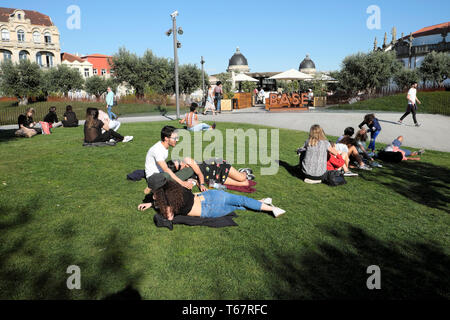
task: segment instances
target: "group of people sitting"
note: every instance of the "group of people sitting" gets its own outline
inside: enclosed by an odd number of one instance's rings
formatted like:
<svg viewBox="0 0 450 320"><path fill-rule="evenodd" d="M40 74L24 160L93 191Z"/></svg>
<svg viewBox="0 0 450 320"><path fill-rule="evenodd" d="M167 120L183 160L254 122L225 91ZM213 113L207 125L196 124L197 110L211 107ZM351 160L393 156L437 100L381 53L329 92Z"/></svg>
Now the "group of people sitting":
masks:
<svg viewBox="0 0 450 320"><path fill-rule="evenodd" d="M30 138L38 134L46 134L50 133L50 129L60 127L78 127L78 121L77 117L75 113L72 109L71 105L66 106L66 111L63 116L65 120L59 121L58 117L56 113L56 107L53 106L49 108L48 114L44 117L43 121L35 122L33 118L35 112L35 108L28 108L23 115L18 116L18 123L19 129L15 133L16 136L21 137L26 137Z"/></svg>
<svg viewBox="0 0 450 320"><path fill-rule="evenodd" d="M199 164L189 157L182 160L172 160L167 162L169 147L175 147L179 139L177 129L171 126L164 126L161 131L161 140L154 144L147 152L145 164L145 174L148 186L145 191L146 196L143 202L138 206L138 210L144 211L151 207L157 209L166 219L171 220L178 215L191 216L205 218L215 218L227 215L235 210L249 210L272 212L276 218L286 211L272 205L272 198L257 200L244 196L231 194L221 190L208 190L207 185L211 186L215 183L239 186L249 186L249 180L255 179L250 168L244 168L237 170L224 160L215 158L206 160ZM193 194L191 190L197 183L201 192Z"/></svg>
<svg viewBox="0 0 450 320"><path fill-rule="evenodd" d="M111 119L109 115L103 111L96 108L87 108L86 115L86 120L84 126L84 142L88 144L97 143L112 143L123 142L125 143L133 140L134 136L123 136L117 132L121 124L116 118L115 120Z"/></svg>

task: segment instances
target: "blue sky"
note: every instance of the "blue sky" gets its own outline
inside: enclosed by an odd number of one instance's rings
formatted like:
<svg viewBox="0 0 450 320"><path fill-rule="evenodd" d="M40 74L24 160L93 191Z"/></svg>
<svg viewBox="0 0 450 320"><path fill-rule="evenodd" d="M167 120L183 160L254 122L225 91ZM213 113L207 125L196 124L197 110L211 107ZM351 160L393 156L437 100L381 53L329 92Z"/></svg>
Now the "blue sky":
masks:
<svg viewBox="0 0 450 320"><path fill-rule="evenodd" d="M177 25L183 28L184 34L178 37L183 46L179 51L179 63L194 63L200 66L200 58L203 54L206 61L205 68L209 74L224 72L228 65L228 61L238 45L248 60L251 71L284 71L291 68L297 68L308 52L316 65L317 69L324 71L339 69L341 61L345 56L359 51L366 52L372 49L375 35L380 45L386 31L389 39L392 26L397 26L397 34L413 32L423 27L450 21L450 1L424 0L395 1L373 0L323 0L319 1L287 0L270 1L262 0L251 0L205 1L201 0L163 1L149 0L145 1L63 0L56 1L40 0L1 1L0 6L40 11L50 16L61 32L61 52L89 54L93 53L114 54L121 45L140 55L148 48L158 56L173 57L173 41L164 34L172 25L170 13L178 9ZM371 4L381 8L381 29L368 30L366 23L369 16L365 11ZM66 11L71 4L81 8L81 30L69 30L65 23L70 16Z"/></svg>

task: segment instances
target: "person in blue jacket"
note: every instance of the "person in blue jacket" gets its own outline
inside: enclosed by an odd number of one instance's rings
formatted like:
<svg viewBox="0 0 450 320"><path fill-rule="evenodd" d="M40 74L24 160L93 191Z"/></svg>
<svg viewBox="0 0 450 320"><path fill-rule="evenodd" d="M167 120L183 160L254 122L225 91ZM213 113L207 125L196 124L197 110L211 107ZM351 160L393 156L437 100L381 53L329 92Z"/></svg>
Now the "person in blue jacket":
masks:
<svg viewBox="0 0 450 320"><path fill-rule="evenodd" d="M364 120L359 126L360 130L365 124L369 128L368 130L371 134L371 139L368 148L369 149L373 152L375 151L375 141L381 130L381 127L378 120L375 116L375 114L366 114L364 118Z"/></svg>

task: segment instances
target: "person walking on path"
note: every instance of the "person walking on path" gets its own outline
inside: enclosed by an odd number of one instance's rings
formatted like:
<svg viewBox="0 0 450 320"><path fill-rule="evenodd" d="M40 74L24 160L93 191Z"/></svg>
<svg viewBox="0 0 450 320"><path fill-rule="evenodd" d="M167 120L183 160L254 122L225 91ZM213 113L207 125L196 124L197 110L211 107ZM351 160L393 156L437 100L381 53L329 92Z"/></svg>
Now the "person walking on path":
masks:
<svg viewBox="0 0 450 320"><path fill-rule="evenodd" d="M216 111L219 113L221 113L221 99L223 98L223 94L222 83L223 82L219 81L216 83L216 87L214 89L215 102L216 106Z"/></svg>
<svg viewBox="0 0 450 320"><path fill-rule="evenodd" d="M419 127L420 125L417 121L416 116L417 106L416 102L420 104L421 104L420 100L417 97L417 89L418 85L416 81L415 83L413 83L407 94L408 105L405 113L400 119L397 123L402 124L403 119L409 115L411 112L412 114L413 120L415 124L415 126Z"/></svg>
<svg viewBox="0 0 450 320"><path fill-rule="evenodd" d="M106 102L107 106L106 104L108 114L111 120L114 120L118 118L117 115L112 112L112 108L114 104L114 93L109 86L107 89ZM113 117L114 115L114 119Z"/></svg>

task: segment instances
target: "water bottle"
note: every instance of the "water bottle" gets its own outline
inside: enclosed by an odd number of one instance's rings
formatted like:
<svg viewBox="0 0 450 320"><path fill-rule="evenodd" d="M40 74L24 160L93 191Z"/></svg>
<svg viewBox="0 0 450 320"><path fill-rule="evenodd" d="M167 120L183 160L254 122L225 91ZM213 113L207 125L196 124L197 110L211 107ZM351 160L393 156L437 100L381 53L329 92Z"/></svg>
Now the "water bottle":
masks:
<svg viewBox="0 0 450 320"><path fill-rule="evenodd" d="M212 188L220 190L226 190L226 186L223 185L216 182L214 182L211 180L209 184L210 188Z"/></svg>

